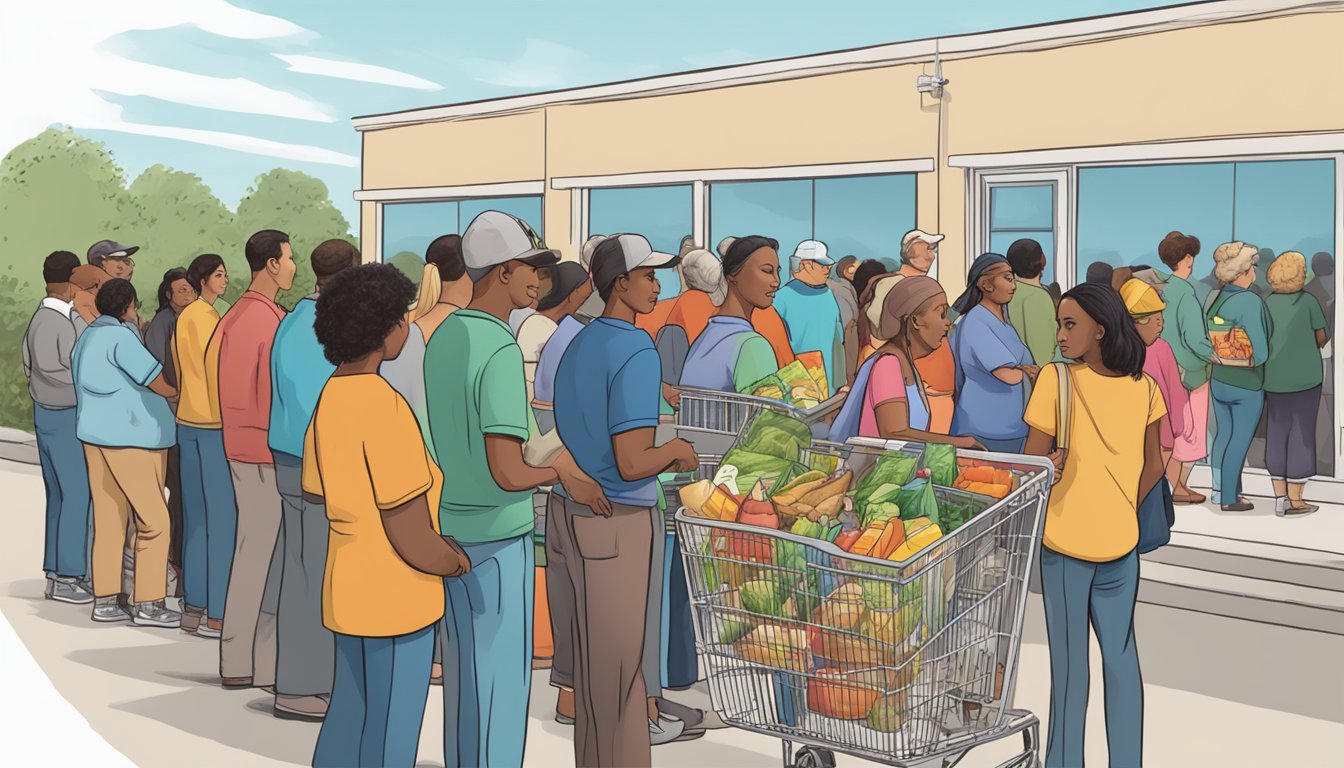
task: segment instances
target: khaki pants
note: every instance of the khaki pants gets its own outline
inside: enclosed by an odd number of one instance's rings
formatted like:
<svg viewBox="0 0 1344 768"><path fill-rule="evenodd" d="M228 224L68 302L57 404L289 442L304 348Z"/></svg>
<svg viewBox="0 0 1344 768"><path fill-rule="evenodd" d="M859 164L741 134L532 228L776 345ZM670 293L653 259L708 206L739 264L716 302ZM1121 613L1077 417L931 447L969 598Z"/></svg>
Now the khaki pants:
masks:
<svg viewBox="0 0 1344 768"><path fill-rule="evenodd" d="M228 461L237 504L237 525L234 550L224 612L220 651L221 657L221 678L251 678L256 687L272 686L275 681L276 657L275 614L262 611L263 599L267 591L268 578L279 578L279 572L272 574L271 566L277 541L282 511L274 464L259 465Z"/></svg>
<svg viewBox="0 0 1344 768"><path fill-rule="evenodd" d="M167 462L167 451L136 448L110 448L84 445L93 505L94 535L92 558L94 591L99 598L116 596L120 590L124 548L133 531L135 556L132 601L142 603L163 600L166 595L167 566L169 549L169 513L164 494Z"/></svg>
<svg viewBox="0 0 1344 768"><path fill-rule="evenodd" d="M549 513L563 509L563 524L554 526L565 550L573 555L565 563L573 591L574 619L571 631L574 653L574 684L576 708L575 751L576 766L651 766L646 689L642 667L645 653L645 626L654 535L663 535L654 524L650 509L614 504L610 518L598 517L587 507L554 496Z"/></svg>

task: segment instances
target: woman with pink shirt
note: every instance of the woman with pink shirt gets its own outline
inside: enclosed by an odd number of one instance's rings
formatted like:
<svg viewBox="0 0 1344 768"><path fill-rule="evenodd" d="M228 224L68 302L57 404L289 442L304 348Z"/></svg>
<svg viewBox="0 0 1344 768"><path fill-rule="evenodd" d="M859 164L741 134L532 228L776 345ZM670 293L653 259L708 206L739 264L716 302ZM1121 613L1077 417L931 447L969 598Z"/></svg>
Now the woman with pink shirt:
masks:
<svg viewBox="0 0 1344 768"><path fill-rule="evenodd" d="M927 396L915 362L930 355L945 343L951 325L947 316L949 305L945 292L937 281L924 275L904 278L892 288L883 301L879 326L874 329L877 336L886 340L860 368L845 404L832 426L830 439L842 441L855 435L927 443L943 443L966 449L984 450L983 446L971 436L950 436L929 431L930 413Z"/></svg>
<svg viewBox="0 0 1344 768"><path fill-rule="evenodd" d="M1159 433L1162 460L1164 468L1170 463L1177 438L1189 439L1190 433L1194 428L1194 420L1190 417L1190 395L1182 384L1181 373L1171 346L1161 336L1164 326L1163 312L1166 306L1155 288L1147 283L1137 279L1129 279L1120 289L1121 296L1141 338L1147 347L1143 371L1154 379L1165 401L1167 414L1162 418Z"/></svg>

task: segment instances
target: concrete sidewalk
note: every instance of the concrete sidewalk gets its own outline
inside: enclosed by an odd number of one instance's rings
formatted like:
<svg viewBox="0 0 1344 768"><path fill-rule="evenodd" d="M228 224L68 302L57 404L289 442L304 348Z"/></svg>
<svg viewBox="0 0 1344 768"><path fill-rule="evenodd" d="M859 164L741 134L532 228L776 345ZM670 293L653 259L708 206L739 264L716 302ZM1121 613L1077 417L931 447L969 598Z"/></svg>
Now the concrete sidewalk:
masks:
<svg viewBox="0 0 1344 768"><path fill-rule="evenodd" d="M55 687L111 745L142 767L308 765L319 726L276 720L269 712L269 697L256 690L226 691L219 687L217 643L176 632L91 623L87 609L43 600L40 565L42 484L36 467L0 461L0 487L10 506L12 524L0 542L0 609ZM1145 764L1158 767L1303 766L1310 768L1338 765L1344 722L1344 638L1141 604L1137 619L1146 694ZM726 727L697 740L660 747L653 752L656 766L781 766L780 741ZM554 694L541 671L534 673L526 765L539 768L572 764L572 730L552 721ZM1049 703L1048 656L1039 600L1030 601L1020 660L1016 704L1045 718ZM419 767L442 766L442 701L438 688L431 690L420 743ZM1093 645L1088 763L1106 764L1100 659ZM987 745L972 752L962 766L994 766L1019 749L1020 740ZM26 692L5 685L0 692L14 708L24 706ZM708 704L702 691L673 694L688 703ZM51 765L63 765L60 743L50 743ZM861 766L867 762L840 756L839 766Z"/></svg>

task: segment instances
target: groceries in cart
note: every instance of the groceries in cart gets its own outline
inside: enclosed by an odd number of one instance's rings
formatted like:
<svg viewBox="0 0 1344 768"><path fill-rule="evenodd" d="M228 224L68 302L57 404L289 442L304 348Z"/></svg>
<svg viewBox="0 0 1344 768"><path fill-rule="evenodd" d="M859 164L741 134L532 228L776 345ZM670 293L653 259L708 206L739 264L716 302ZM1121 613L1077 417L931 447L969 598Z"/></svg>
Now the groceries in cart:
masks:
<svg viewBox="0 0 1344 768"><path fill-rule="evenodd" d="M805 409L814 408L829 397L828 387L824 373L820 364L821 354L817 353L803 353L793 362L776 372L748 386L743 393L776 400ZM807 366L809 355L815 355L818 365L814 367Z"/></svg>

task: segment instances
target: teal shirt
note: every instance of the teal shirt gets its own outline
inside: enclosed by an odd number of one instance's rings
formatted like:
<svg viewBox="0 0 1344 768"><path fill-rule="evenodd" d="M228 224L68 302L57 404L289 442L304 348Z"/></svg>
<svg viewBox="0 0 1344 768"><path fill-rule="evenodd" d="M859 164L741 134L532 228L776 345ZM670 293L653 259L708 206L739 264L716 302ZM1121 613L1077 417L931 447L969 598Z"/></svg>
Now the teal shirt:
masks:
<svg viewBox="0 0 1344 768"><path fill-rule="evenodd" d="M1213 356L1213 348L1208 336L1204 310L1193 286L1188 280L1172 275L1165 283L1162 297L1167 306L1164 312L1164 328L1161 336L1171 346L1181 373L1182 383L1186 389L1192 391L1207 383L1210 377L1210 362Z"/></svg>
<svg viewBox="0 0 1344 768"><path fill-rule="evenodd" d="M1015 293L1007 308L1008 319L1030 352L1037 366L1045 366L1057 358L1057 336L1058 326L1054 302L1047 290L1029 283L1019 282Z"/></svg>
<svg viewBox="0 0 1344 768"><path fill-rule="evenodd" d="M505 491L495 483L485 453L485 436L490 433L526 441L535 430L525 388L522 354L507 324L492 316L475 310L460 309L445 319L432 336L425 352L425 391L434 393L428 403L429 431L435 455L445 478L439 512L441 533L468 544L501 541L528 534L535 528L532 491Z"/></svg>
<svg viewBox="0 0 1344 768"><path fill-rule="evenodd" d="M1322 357L1316 336L1318 330L1327 330L1328 326L1323 310L1315 297L1304 292L1289 294L1273 294L1265 299L1271 326L1269 342L1269 363L1265 369L1265 391L1273 393L1294 393L1306 391L1322 385L1323 381Z"/></svg>
<svg viewBox="0 0 1344 768"><path fill-rule="evenodd" d="M1265 379L1265 366L1270 350L1269 340L1270 322L1264 301L1253 292L1226 284L1219 295L1218 291L1211 295L1209 308L1206 314L1213 328L1212 319L1215 315L1225 321L1221 328L1242 328L1250 340L1252 351L1252 366L1248 368L1219 365L1213 366L1212 380L1251 391L1263 390Z"/></svg>
<svg viewBox="0 0 1344 768"><path fill-rule="evenodd" d="M843 352L843 332L839 305L829 285L811 286L794 278L779 289L774 299L774 305L786 327L791 348L796 352L821 351L830 391L838 389L846 379Z"/></svg>

